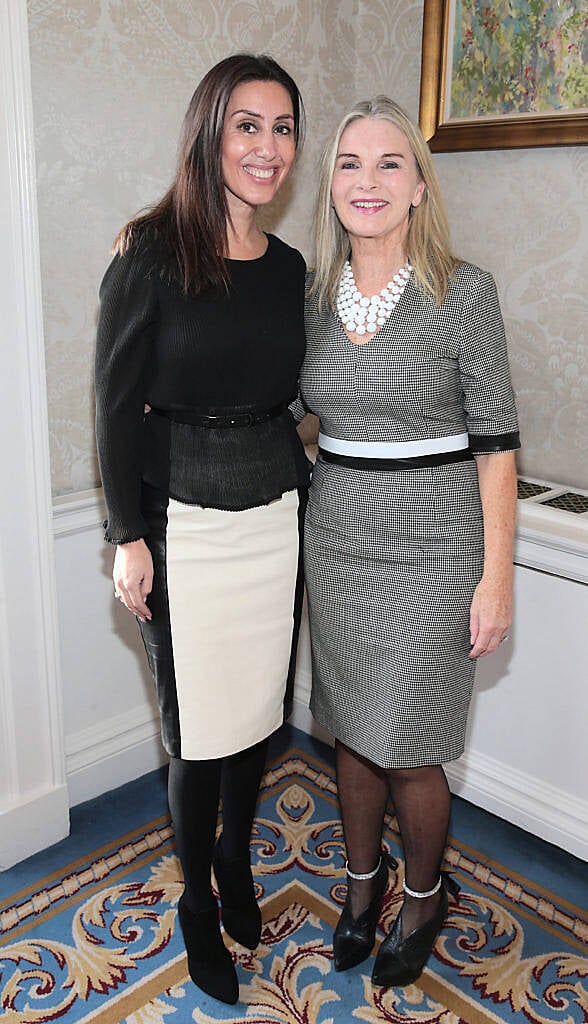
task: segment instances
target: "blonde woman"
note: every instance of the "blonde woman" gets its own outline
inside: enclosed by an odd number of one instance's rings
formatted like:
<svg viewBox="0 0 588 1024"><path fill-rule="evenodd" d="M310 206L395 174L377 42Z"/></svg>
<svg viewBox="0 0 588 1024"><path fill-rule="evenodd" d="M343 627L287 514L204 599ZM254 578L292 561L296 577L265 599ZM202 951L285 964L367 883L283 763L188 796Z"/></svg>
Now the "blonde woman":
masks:
<svg viewBox="0 0 588 1024"><path fill-rule="evenodd" d="M389 795L394 805L405 854L404 903L392 929L380 947L372 974L374 984L405 985L418 978L447 914L448 894L458 888L441 873L451 801L442 763L461 756L477 658L490 654L506 637L511 622L512 555L516 494L515 451L520 443L502 319L492 276L453 255L439 184L428 149L417 127L393 101L381 96L355 106L344 116L323 158L317 214L317 258L306 309L307 352L301 375L302 410L320 418L319 453L312 483L306 522L305 559L313 654L312 710L319 723L335 735L338 786L347 855L348 897L334 936L335 969L344 970L365 960L371 951L388 875L388 861L381 848L384 815Z"/></svg>

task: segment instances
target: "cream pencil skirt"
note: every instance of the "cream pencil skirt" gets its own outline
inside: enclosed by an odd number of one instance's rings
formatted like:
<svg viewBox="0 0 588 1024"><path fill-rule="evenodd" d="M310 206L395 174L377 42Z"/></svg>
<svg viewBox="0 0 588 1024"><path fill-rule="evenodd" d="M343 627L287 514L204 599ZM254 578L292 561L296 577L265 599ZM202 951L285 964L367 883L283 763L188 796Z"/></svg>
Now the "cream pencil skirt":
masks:
<svg viewBox="0 0 588 1024"><path fill-rule="evenodd" d="M153 620L140 625L159 700L163 742L170 755L189 760L216 758L244 750L267 736L282 724L284 698L294 635L296 582L299 559L298 492L289 492L270 504L235 512L183 504L147 487L146 515L151 529L147 540L153 554L155 575L150 604Z"/></svg>

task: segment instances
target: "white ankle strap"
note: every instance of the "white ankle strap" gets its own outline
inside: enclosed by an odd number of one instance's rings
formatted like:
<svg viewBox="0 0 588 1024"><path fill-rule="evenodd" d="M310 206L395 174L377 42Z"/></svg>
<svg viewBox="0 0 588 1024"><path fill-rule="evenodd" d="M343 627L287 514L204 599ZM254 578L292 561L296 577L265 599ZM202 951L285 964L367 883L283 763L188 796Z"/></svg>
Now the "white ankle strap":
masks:
<svg viewBox="0 0 588 1024"><path fill-rule="evenodd" d="M348 865L348 861L346 861L346 872L349 877L354 880L360 881L373 879L378 873L383 859L380 857L375 869L367 873L355 873L350 870Z"/></svg>
<svg viewBox="0 0 588 1024"><path fill-rule="evenodd" d="M423 899L436 894L440 890L442 883L442 877L440 876L436 885L428 891L422 892L412 890L407 885L405 879L403 882L403 888L405 893L412 897L419 899Z"/></svg>

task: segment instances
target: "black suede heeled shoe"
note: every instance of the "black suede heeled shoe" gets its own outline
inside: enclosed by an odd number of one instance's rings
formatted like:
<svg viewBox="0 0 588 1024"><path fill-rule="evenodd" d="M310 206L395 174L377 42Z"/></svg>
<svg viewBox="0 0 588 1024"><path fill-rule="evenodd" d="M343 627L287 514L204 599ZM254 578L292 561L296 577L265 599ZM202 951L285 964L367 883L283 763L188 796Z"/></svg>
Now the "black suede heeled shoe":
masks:
<svg viewBox="0 0 588 1024"><path fill-rule="evenodd" d="M186 947L190 977L196 986L207 994L220 1001L232 1005L238 1001L239 991L237 975L231 956L222 939L217 908L194 913L186 906L183 895L178 902L178 916Z"/></svg>
<svg viewBox="0 0 588 1024"><path fill-rule="evenodd" d="M361 963L368 958L374 945L377 925L388 880L388 871L390 867L397 868L397 862L387 852L382 851L379 865L375 875L374 893L366 909L354 920L351 911L351 903L349 894L334 932L333 941L334 965L336 971L345 971Z"/></svg>
<svg viewBox="0 0 588 1024"><path fill-rule="evenodd" d="M256 948L260 942L262 926L262 914L256 899L254 885L249 856L241 858L225 858L222 854L222 834L215 844L213 855L213 868L220 896L222 919L225 931L236 941L247 948L252 950Z"/></svg>
<svg viewBox="0 0 588 1024"><path fill-rule="evenodd" d="M441 876L441 896L438 906L431 918L412 931L403 940L402 935L401 912L397 917L390 932L386 937L379 948L372 974L373 985L386 986L404 986L412 983L420 976L431 954L434 943L443 926L448 910L448 893L455 898L460 891L459 885L449 876L443 872Z"/></svg>

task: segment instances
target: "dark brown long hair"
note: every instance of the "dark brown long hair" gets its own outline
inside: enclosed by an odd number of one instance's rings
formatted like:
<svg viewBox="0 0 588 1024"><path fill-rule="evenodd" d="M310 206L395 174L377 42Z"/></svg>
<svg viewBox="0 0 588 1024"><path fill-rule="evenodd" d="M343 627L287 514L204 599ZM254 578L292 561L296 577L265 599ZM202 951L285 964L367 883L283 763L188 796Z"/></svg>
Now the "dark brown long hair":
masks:
<svg viewBox="0 0 588 1024"><path fill-rule="evenodd" d="M297 150L302 143L304 128L304 108L298 88L289 74L271 56L242 53L225 58L208 71L195 90L183 121L176 175L168 191L157 204L132 219L120 232L114 242L114 252L122 255L147 235L159 239L170 254L172 270L187 293L196 295L226 287L228 279L226 267L228 206L222 175L222 136L226 110L232 93L237 86L250 81L276 82L285 88L291 99L294 118L294 137Z"/></svg>

